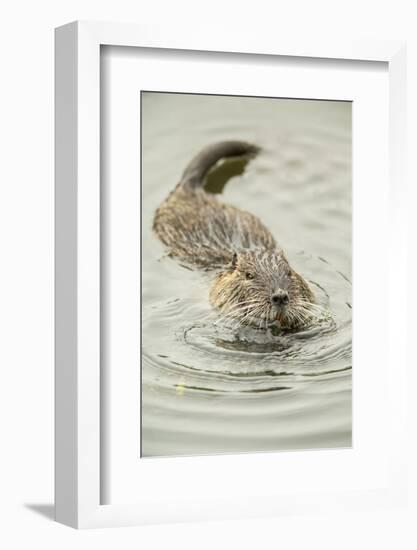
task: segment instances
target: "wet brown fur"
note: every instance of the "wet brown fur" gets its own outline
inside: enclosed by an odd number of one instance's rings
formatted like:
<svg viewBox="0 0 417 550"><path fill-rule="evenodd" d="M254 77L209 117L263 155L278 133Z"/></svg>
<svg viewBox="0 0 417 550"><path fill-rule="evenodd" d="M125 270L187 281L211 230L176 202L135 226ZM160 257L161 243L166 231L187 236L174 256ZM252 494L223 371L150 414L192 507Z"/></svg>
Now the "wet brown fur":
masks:
<svg viewBox="0 0 417 550"><path fill-rule="evenodd" d="M315 313L314 296L306 281L290 267L282 249L278 246L272 234L256 216L248 212L223 203L204 191L204 179L208 170L220 159L243 154L254 154L259 150L254 146L244 142L224 142L208 147L193 159L186 169L181 181L157 210L154 217L153 230L168 250L169 255L188 268L216 272L210 291L210 303L225 317L235 320L240 324L250 324L264 328L274 322L286 327L293 328L306 323ZM271 295L278 289L284 289L289 295L289 305L277 309L271 302Z"/></svg>

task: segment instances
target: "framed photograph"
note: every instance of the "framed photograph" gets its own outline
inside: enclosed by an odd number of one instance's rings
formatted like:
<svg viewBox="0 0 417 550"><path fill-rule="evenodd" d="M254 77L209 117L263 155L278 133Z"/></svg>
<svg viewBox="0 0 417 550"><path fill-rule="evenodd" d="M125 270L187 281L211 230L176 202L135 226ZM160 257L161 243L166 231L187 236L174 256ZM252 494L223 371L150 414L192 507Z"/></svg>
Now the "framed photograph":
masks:
<svg viewBox="0 0 417 550"><path fill-rule="evenodd" d="M404 235L405 45L387 41L289 44L267 36L252 38L224 33L215 38L201 29L184 34L162 29L119 24L75 22L56 29L56 519L75 528L263 516L321 510L400 506L406 499L404 396L407 366L405 334L406 279Z"/></svg>

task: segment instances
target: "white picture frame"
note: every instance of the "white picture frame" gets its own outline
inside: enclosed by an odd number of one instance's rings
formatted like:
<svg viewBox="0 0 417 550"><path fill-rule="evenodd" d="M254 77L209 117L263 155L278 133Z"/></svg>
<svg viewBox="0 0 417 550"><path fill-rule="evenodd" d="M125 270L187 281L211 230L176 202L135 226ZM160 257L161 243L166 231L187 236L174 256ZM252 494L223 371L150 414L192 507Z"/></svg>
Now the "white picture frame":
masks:
<svg viewBox="0 0 417 550"><path fill-rule="evenodd" d="M185 34L172 29L108 23L75 22L56 29L56 351L56 520L76 528L114 526L167 521L253 516L244 506L229 511L209 501L194 513L188 513L170 501L160 513L151 506L146 511L133 504L101 505L101 491L100 398L100 46L105 45L250 54L282 55L296 57L382 61L388 63L389 77L389 120L390 188L395 201L391 225L398 242L406 231L404 187L405 115L405 45L400 42L374 41L330 42L321 41L289 43L270 36L248 36L235 32L213 36L209 29L191 29ZM388 400L395 432L394 451L389 458L392 473L384 490L362 491L356 495L348 494L287 494L284 502L266 502L256 515L285 513L305 511L312 507L326 509L377 505L392 506L404 501L406 489L406 477L402 469L405 459L405 410L401 397L405 392L407 360L404 345L397 355L395 392L400 393L400 398ZM401 250L397 269L405 270L405 250Z"/></svg>

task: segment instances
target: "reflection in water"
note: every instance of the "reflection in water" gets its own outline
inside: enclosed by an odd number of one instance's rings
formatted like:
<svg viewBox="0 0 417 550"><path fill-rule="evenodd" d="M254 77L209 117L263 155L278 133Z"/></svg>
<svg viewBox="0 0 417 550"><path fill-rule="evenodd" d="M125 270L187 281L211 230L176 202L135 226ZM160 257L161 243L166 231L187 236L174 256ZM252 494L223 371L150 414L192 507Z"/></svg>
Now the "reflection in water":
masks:
<svg viewBox="0 0 417 550"><path fill-rule="evenodd" d="M207 175L205 187L206 191L213 194L221 194L228 180L229 180L233 177L243 174L244 170L250 159L249 157L241 157L237 158L229 158L219 163L211 169Z"/></svg>
<svg viewBox="0 0 417 550"><path fill-rule="evenodd" d="M143 94L143 119L142 304L142 455L150 456L340 447L351 445L351 311L350 254L350 104L306 101L237 99L205 96L186 96L166 94ZM209 275L185 270L164 255L163 249L150 230L154 210L174 186L185 164L202 145L222 139L246 139L262 146L262 153L248 164L246 159L233 159L219 164L209 174L206 189L213 193L222 193L222 200L258 215L285 249L292 265L308 279L325 313L315 324L300 332L282 331L273 326L266 331L236 326L219 320L208 304ZM192 114L200 120L197 128Z"/></svg>

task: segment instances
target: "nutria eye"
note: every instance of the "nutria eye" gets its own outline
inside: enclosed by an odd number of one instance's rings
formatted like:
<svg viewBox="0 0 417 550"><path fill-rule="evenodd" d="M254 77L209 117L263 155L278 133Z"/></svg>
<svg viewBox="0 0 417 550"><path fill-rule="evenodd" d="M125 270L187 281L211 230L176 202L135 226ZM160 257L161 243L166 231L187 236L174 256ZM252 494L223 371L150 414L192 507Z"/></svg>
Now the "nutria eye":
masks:
<svg viewBox="0 0 417 550"><path fill-rule="evenodd" d="M247 277L245 278L250 280L254 278L254 275L252 273L248 272L246 272L245 276Z"/></svg>

